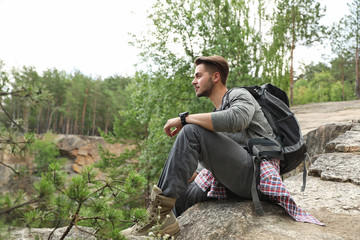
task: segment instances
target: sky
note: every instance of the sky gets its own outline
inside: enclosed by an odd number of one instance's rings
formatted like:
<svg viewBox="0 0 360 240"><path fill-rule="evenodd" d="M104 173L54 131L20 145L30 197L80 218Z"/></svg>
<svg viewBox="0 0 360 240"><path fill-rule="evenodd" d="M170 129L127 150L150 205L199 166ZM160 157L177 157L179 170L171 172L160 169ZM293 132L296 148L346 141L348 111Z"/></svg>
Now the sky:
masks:
<svg viewBox="0 0 360 240"><path fill-rule="evenodd" d="M5 64L7 69L14 67L19 68L23 66L34 66L39 73L49 68L55 68L69 72L78 70L87 75L105 78L116 74L124 76L133 76L136 70L135 64L139 61L139 50L127 43L132 40L128 33L140 34L146 31L148 21L146 17L148 10L156 0L14 0L0 0L0 58ZM294 67L298 67L303 63L307 64L312 61L317 62L321 60L322 55L331 52L330 48L322 45L310 48L298 47L295 53L296 62ZM327 6L327 11L322 23L330 25L348 13L347 3L351 0L318 0Z"/></svg>

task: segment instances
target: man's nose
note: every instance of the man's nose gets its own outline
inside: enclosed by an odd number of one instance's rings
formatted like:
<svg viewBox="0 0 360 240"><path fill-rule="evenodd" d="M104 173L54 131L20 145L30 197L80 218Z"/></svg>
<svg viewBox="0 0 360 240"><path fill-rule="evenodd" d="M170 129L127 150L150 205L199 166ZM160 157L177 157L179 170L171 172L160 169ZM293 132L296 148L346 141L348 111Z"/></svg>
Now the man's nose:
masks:
<svg viewBox="0 0 360 240"><path fill-rule="evenodd" d="M191 81L192 85L195 85L197 82L195 77L192 82Z"/></svg>

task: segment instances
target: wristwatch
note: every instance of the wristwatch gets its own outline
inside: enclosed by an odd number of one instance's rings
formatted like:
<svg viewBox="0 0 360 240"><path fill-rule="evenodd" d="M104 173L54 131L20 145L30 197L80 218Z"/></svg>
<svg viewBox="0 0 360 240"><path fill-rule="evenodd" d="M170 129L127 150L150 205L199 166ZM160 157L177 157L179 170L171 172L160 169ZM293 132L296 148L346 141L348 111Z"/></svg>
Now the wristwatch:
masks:
<svg viewBox="0 0 360 240"><path fill-rule="evenodd" d="M180 113L179 115L181 122L183 126L187 124L186 119L186 118L189 114L189 112L182 112L184 113Z"/></svg>

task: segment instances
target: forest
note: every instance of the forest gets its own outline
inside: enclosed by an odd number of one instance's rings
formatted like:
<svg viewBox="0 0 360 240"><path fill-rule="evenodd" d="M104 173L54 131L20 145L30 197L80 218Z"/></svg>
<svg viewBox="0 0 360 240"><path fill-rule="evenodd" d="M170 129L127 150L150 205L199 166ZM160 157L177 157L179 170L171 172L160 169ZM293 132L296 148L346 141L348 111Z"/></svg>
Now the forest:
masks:
<svg viewBox="0 0 360 240"><path fill-rule="evenodd" d="M0 226L56 227L67 226L70 230L74 225L95 226L97 235L104 238L122 239L118 232L143 216L150 187L156 182L174 140L163 133L163 126L169 118L176 116L181 112L199 113L212 111L213 107L209 100L196 98L191 85L194 68L193 60L198 56L221 55L228 60L230 67L228 87L256 85L270 82L287 92L292 106L315 102L342 101L360 99L359 45L360 41L360 0L353 0L348 6L350 12L339 21L327 26L320 24L326 10L317 0L279 0L275 1L263 0L184 0L157 0L149 12L150 25L147 34L133 35L131 45L140 49L143 69L130 76L114 76L103 79L85 75L79 70L70 73L55 68L39 73L34 67L26 66L20 69L4 70L5 63L0 61L0 124L0 143L2 151L9 151L21 157L31 154L36 154L35 164L41 165L42 174L34 184L34 190L28 193L20 192L0 193ZM88 168L78 177L67 179L54 144L49 140L40 141L37 134L68 134L101 136L110 142L124 142L134 144L136 148L119 156L114 156L104 151L100 162ZM311 46L317 44L331 45L331 59L302 66L302 71L294 69L295 49L300 46ZM16 177L29 177L31 169L17 169L0 161L0 166L11 167ZM108 175L107 181L97 181L95 175L96 168Z"/></svg>

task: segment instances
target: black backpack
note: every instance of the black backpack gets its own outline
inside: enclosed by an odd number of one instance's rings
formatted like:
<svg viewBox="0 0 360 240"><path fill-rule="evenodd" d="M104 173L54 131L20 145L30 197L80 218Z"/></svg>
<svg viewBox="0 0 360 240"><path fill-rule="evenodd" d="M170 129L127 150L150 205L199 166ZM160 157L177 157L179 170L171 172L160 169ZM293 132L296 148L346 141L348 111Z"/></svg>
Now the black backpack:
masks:
<svg viewBox="0 0 360 240"><path fill-rule="evenodd" d="M252 185L252 196L257 214L263 215L263 210L259 200L256 188L256 168L259 163L258 160L266 158L275 158L280 159L280 174L284 174L293 170L303 162L304 162L303 181L302 191L304 191L306 184L306 175L307 175L305 163L307 148L302 135L299 124L294 114L290 109L287 94L279 88L269 83L259 86L240 87L250 92L260 105L267 120L272 128L276 138L260 132L258 134L262 136L263 138L250 139L248 143L249 152L254 156L254 175Z"/></svg>
<svg viewBox="0 0 360 240"><path fill-rule="evenodd" d="M259 86L242 87L250 92L260 105L265 116L276 136L275 139L270 136L260 133L265 139L263 142L261 139L251 139L248 144L249 150L254 155L263 158L275 157L280 159L280 174L284 174L293 170L301 164L305 160L307 148L302 135L299 124L293 112L290 110L288 97L284 91L277 87L269 83ZM280 151L268 151L263 146L271 145L271 143L275 144L280 147ZM252 149L260 149L258 152L253 152ZM262 148L266 150L261 151Z"/></svg>

